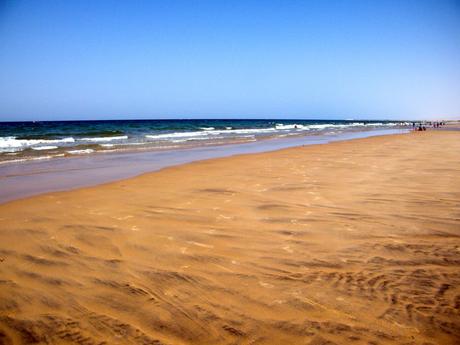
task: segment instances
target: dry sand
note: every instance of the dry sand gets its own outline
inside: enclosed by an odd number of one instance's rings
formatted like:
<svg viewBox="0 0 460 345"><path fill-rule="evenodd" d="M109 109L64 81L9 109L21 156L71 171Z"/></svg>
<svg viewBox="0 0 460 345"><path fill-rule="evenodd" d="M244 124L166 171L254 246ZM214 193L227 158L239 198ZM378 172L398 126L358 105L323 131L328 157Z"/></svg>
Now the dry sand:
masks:
<svg viewBox="0 0 460 345"><path fill-rule="evenodd" d="M456 344L460 343L460 132L429 132L371 138L193 163L102 186L30 198L0 205L0 344L329 344Z"/></svg>

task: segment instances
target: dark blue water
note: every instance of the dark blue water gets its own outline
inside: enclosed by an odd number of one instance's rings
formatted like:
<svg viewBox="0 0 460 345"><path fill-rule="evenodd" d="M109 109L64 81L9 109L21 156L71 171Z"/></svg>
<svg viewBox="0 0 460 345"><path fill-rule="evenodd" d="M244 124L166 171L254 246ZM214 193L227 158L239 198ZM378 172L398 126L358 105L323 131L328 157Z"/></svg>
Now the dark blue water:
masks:
<svg viewBox="0 0 460 345"><path fill-rule="evenodd" d="M154 150L176 149L200 146L211 146L250 142L279 137L319 135L335 134L350 131L361 131L390 128L398 128L407 124L394 121L357 121L335 120L106 120L104 121L58 121L36 122L0 122L0 162L13 162L96 153L101 151Z"/></svg>

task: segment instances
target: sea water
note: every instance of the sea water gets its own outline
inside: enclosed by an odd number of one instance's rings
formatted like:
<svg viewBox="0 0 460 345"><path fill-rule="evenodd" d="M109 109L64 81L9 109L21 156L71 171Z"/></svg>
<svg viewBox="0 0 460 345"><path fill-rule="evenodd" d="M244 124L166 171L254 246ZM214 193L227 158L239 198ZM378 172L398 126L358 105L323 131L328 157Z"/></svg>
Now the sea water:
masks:
<svg viewBox="0 0 460 345"><path fill-rule="evenodd" d="M212 146L253 142L270 139L299 136L318 136L351 132L406 127L408 123L400 121L309 120L233 120L114 120L92 121L52 121L30 122L0 122L0 164L57 158L71 156L95 154L105 152L152 150L171 150L203 146Z"/></svg>

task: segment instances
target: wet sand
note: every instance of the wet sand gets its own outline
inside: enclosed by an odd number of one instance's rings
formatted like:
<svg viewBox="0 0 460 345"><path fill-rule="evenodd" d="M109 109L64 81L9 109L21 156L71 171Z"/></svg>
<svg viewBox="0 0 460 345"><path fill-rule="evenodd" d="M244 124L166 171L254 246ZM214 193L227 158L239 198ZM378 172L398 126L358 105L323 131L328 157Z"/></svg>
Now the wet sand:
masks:
<svg viewBox="0 0 460 345"><path fill-rule="evenodd" d="M457 344L460 339L460 131L428 131L419 133L377 137L197 162L109 184L67 192L47 194L0 205L0 343L7 344L331 344Z"/></svg>
<svg viewBox="0 0 460 345"><path fill-rule="evenodd" d="M406 133L408 129L392 129L361 131L330 134L290 137L259 141L250 143L204 146L199 146L187 149L163 150L148 150L124 152L98 153L74 157L46 159L35 161L12 163L0 162L0 203L51 192L55 192L93 186L101 184L134 177L147 172L157 171L164 168L207 159L227 157L242 154L267 152L292 147L317 144L375 136Z"/></svg>

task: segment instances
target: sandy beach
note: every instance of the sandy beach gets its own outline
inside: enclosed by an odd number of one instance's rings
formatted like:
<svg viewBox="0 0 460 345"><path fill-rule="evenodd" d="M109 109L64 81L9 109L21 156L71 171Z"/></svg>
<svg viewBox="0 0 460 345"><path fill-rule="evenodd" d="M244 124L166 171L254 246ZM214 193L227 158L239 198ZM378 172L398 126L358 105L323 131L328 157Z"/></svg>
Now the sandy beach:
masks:
<svg viewBox="0 0 460 345"><path fill-rule="evenodd" d="M327 344L459 344L460 334L460 131L428 131L362 139L196 162L117 182L73 191L47 194L0 205L0 344Z"/></svg>

